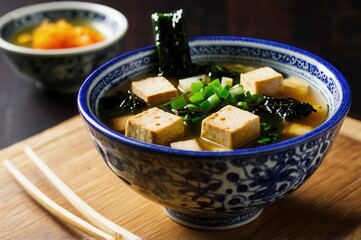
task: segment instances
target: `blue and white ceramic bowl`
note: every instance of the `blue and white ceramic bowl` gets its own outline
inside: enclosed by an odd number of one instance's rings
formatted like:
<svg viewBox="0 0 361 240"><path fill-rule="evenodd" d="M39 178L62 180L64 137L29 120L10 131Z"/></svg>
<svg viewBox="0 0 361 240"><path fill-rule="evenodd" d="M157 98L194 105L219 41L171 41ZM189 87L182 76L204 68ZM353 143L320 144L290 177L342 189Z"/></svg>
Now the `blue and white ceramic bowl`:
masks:
<svg viewBox="0 0 361 240"><path fill-rule="evenodd" d="M125 16L118 11L107 6L93 3L81 2L48 2L50 3L37 4L17 9L4 15L0 19L0 47L5 54L12 67L23 76L33 79L39 88L48 89L60 92L76 92L84 80L93 71L101 65L120 54L120 41L126 33L128 26L128 22ZM30 27L37 26L46 19L53 21L60 19L64 19L72 21L81 21L88 22L98 30L105 35L106 39L98 43L83 47L76 48L49 50L41 50L28 48L15 45L10 42L14 35L19 32Z"/></svg>
<svg viewBox="0 0 361 240"><path fill-rule="evenodd" d="M207 152L178 150L167 147L145 143L124 136L110 129L100 121L98 109L99 99L113 87L145 73L154 72L157 68L157 58L154 46L133 51L116 58L99 68L86 79L78 94L78 107L95 145L109 168L127 185L141 195L161 205L172 219L186 226L203 229L229 229L248 223L257 217L264 207L296 190L316 171L331 148L350 106L350 92L347 82L338 70L323 59L303 50L279 43L256 39L236 37L200 37L190 40L191 57L194 62L229 62L270 66L283 72L296 75L305 79L323 93L329 108L328 118L321 126L302 136L276 144L254 148L221 152Z"/></svg>

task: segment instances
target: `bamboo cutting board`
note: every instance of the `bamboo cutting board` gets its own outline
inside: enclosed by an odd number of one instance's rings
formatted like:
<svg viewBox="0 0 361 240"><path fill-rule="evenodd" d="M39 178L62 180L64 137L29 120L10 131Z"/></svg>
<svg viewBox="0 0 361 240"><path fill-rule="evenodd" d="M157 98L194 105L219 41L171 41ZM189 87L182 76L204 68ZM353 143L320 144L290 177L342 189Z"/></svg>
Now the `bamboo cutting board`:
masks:
<svg viewBox="0 0 361 240"><path fill-rule="evenodd" d="M79 216L78 212L65 200L27 158L23 152L24 146L29 145L69 187L101 214L144 239L177 239L181 240L216 239L361 239L361 122L350 118L346 119L339 135L331 151L314 175L298 190L289 196L266 208L256 220L244 226L231 230L213 232L196 230L184 227L172 221L166 216L161 207L145 199L129 189L108 169L93 146L80 117L76 116L48 130L0 151L0 161L8 159L47 195L60 205ZM1 164L0 169L0 239L91 239L87 235L62 223L37 204L17 183Z"/></svg>

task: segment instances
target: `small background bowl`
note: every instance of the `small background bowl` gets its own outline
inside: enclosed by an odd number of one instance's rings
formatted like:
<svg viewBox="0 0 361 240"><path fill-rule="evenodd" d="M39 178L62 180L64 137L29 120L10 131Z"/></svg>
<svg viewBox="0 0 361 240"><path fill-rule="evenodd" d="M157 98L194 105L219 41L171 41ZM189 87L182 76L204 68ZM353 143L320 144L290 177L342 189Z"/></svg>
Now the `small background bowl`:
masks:
<svg viewBox="0 0 361 240"><path fill-rule="evenodd" d="M0 47L6 55L7 59L16 72L35 81L37 87L54 91L71 93L77 92L81 84L91 72L102 64L119 54L120 41L127 31L128 26L128 22L125 16L116 10L106 6L94 3L80 2L51 2L23 7L6 14L0 18ZM87 22L105 35L106 39L100 42L87 46L76 48L45 50L34 49L18 46L10 42L14 35L22 30L37 26L45 19L52 21L60 19L82 21Z"/></svg>
<svg viewBox="0 0 361 240"><path fill-rule="evenodd" d="M199 63L214 62L238 63L268 66L286 73L295 75L307 80L310 84L323 93L329 108L328 118L323 124L306 134L293 139L266 146L223 152L186 151L145 143L123 136L110 129L99 120L98 104L101 97L115 86L124 83L137 76L157 71L157 57L154 47L148 47L131 52L114 59L101 67L88 77L80 89L78 96L79 110L90 133L94 144L111 170L130 187L143 196L163 206L167 214L176 221L187 226L203 229L225 229L237 227L253 220L259 215L264 207L296 190L314 173L330 150L335 138L350 107L350 91L346 81L339 71L323 59L303 50L279 43L257 39L234 37L201 37L190 40L190 47L192 60Z"/></svg>

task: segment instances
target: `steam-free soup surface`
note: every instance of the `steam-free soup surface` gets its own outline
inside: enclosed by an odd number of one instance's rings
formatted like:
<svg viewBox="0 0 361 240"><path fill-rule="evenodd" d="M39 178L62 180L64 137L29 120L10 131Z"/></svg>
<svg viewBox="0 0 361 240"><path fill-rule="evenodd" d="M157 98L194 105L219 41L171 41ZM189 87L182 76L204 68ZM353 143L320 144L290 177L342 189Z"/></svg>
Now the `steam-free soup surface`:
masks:
<svg viewBox="0 0 361 240"><path fill-rule="evenodd" d="M267 114L259 114L261 122L273 127L277 129L278 136L276 141L278 142L293 138L303 134L309 131L323 123L327 117L328 111L327 105L320 91L313 86L309 85L307 81L295 76L286 76L283 83L300 82L307 87L307 91L300 87L293 87L289 88L285 87L284 91L278 97L287 97L311 104L317 111L305 118L300 120L287 121L275 116L271 116ZM179 141L190 139L196 139L203 150L209 150L218 151L229 150L222 146L206 139L200 137L201 126L200 123L186 125L185 135L176 140ZM100 109L100 118L108 127L124 135L123 129L119 129L119 117L112 117L106 116ZM264 144L259 142L261 135L240 146L237 148L246 148L260 146ZM125 92L130 89L130 84L126 83L118 86L107 94L111 96L121 91ZM178 87L178 79L169 79L175 87ZM254 69L252 66L242 67L248 71ZM134 81L149 77L149 75L134 79ZM131 115L144 111L144 109L133 112ZM224 66L230 67L234 66L234 64L228 64ZM126 121L126 117L122 120L124 125ZM155 106L150 105L146 108L151 108ZM128 115L124 114L120 118ZM169 143L165 145L169 147ZM160 107L161 103L157 106Z"/></svg>

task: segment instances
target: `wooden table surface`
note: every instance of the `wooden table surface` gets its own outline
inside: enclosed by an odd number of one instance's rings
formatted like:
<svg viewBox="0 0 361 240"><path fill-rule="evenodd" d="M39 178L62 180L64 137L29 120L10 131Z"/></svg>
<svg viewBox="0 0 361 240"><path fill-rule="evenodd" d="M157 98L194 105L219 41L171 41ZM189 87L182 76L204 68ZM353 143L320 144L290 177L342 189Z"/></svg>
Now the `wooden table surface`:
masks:
<svg viewBox="0 0 361 240"><path fill-rule="evenodd" d="M331 151L319 168L303 186L292 194L265 208L262 214L254 221L237 229L216 232L195 230L181 226L168 218L160 207L133 192L109 170L93 146L80 117L76 116L52 128L0 151L0 161L8 159L47 195L60 205L78 215L79 214L46 179L23 152L24 146L30 146L67 185L98 212L144 239L177 239L181 240L232 239L361 239L361 121L347 117ZM37 204L18 184L0 163L0 239L88 239L90 237L62 223Z"/></svg>
<svg viewBox="0 0 361 240"><path fill-rule="evenodd" d="M304 186L288 197L266 208L260 217L250 224L237 229L218 232L198 231L183 227L168 219L159 206L147 201L131 191L109 171L96 152L77 114L76 95L63 95L38 91L32 82L14 74L2 58L0 58L0 147L0 162L7 157L43 191L54 199L59 204L76 213L70 205L46 180L24 155L22 150L25 145L31 146L58 175L78 194L102 214L145 239L329 239L361 239L361 123L348 117L332 150L319 169ZM361 43L361 5L356 0L328 1L274 1L256 0L249 1L229 0L178 0L166 1L158 0L146 1L92 0L96 2L110 6L122 12L129 19L129 31L121 42L121 53L154 43L151 27L150 14L157 11L167 11L183 8L186 13L189 36L214 35L229 35L255 37L281 42L305 49L324 58L336 66L345 75L354 91L350 116L361 120L361 94L356 94L361 85L359 78ZM63 224L40 207L30 198L0 163L0 239L89 239L86 235ZM50 0L11 0L1 5L0 15L20 7L36 3L48 2Z"/></svg>
<svg viewBox="0 0 361 240"><path fill-rule="evenodd" d="M361 121L361 94L357 94L361 86L360 75L361 63L360 59L361 49L361 3L357 0L308 1L298 0L291 1L285 0L272 1L262 0L243 1L235 0L173 0L169 1L159 0L146 1L142 0L121 1L117 0L92 0L91 2L101 3L119 10L129 19L129 29L125 37L121 41L121 50L119 54L155 43L154 42L150 16L153 12L162 11L170 11L182 8L186 13L187 29L190 37L208 35L225 35L244 36L260 38L286 43L312 52L327 60L337 67L346 76L354 93L352 98L353 104L349 115ZM70 96L38 91L32 81L27 81L22 77L14 74L5 62L4 58L0 58L0 149L6 147L55 125L77 114L75 95ZM36 3L48 2L50 0L12 0L2 2L0 10L0 16L17 8Z"/></svg>

